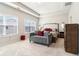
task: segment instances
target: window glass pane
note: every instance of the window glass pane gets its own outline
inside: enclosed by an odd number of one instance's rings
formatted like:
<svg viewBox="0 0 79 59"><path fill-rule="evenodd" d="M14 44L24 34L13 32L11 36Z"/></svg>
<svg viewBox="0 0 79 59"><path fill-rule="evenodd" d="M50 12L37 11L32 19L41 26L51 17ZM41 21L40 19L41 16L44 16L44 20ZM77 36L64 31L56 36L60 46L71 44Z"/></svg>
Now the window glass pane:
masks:
<svg viewBox="0 0 79 59"><path fill-rule="evenodd" d="M12 34L17 33L17 26L6 26L6 34Z"/></svg>
<svg viewBox="0 0 79 59"><path fill-rule="evenodd" d="M25 30L26 32L30 32L30 26L25 26Z"/></svg>
<svg viewBox="0 0 79 59"><path fill-rule="evenodd" d="M3 16L0 16L0 24L3 24Z"/></svg>
<svg viewBox="0 0 79 59"><path fill-rule="evenodd" d="M5 19L6 24L11 24L16 25L17 23L17 17L13 16L6 16Z"/></svg>
<svg viewBox="0 0 79 59"><path fill-rule="evenodd" d="M0 35L3 35L4 26L1 26L0 24Z"/></svg>
<svg viewBox="0 0 79 59"><path fill-rule="evenodd" d="M30 26L30 32L31 32L35 31L35 27L34 26Z"/></svg>

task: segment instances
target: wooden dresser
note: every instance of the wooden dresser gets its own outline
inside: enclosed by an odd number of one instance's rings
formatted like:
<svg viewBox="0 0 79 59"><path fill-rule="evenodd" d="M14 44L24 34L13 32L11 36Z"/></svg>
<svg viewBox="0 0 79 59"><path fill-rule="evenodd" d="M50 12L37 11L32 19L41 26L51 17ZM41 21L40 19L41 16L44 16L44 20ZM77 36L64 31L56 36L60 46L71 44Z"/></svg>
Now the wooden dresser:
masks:
<svg viewBox="0 0 79 59"><path fill-rule="evenodd" d="M70 53L77 54L79 53L79 25L77 24L66 24L65 27L65 32L64 36L65 38L64 45L65 47L65 51Z"/></svg>

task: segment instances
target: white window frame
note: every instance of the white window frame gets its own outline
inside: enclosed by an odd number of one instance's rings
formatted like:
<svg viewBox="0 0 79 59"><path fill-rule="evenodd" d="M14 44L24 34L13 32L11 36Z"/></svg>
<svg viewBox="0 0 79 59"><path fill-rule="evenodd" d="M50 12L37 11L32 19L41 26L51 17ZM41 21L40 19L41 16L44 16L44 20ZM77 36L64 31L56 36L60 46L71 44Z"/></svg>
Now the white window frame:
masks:
<svg viewBox="0 0 79 59"><path fill-rule="evenodd" d="M6 24L6 18L4 17L8 17L7 16L3 16L3 24L0 24L1 25L5 26L4 27L3 34L1 35L0 36L1 37L11 36L19 34L18 33L18 17L16 16L9 16L10 17L16 17L16 25L12 24ZM6 34L6 26L9 26L7 25L12 25L17 27L17 32L16 33Z"/></svg>

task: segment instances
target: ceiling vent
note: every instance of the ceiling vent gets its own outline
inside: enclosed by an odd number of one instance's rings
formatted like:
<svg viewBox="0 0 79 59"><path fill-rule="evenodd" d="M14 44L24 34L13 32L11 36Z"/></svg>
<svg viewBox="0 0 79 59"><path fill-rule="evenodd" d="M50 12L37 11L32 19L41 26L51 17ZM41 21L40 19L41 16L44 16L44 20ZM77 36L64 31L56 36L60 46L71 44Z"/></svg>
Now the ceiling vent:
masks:
<svg viewBox="0 0 79 59"><path fill-rule="evenodd" d="M65 6L69 6L73 3L71 2L67 2L66 1Z"/></svg>

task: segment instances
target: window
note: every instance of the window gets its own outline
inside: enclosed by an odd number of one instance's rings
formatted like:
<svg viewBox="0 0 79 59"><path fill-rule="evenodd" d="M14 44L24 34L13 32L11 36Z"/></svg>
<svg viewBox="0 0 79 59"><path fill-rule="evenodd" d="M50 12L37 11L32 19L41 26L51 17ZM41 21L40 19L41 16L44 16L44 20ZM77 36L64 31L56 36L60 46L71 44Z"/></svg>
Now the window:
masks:
<svg viewBox="0 0 79 59"><path fill-rule="evenodd" d="M6 34L10 35L13 34L17 34L18 32L18 18L15 16L0 16L0 35L8 35Z"/></svg>
<svg viewBox="0 0 79 59"><path fill-rule="evenodd" d="M0 25L0 35L3 35L4 26Z"/></svg>
<svg viewBox="0 0 79 59"><path fill-rule="evenodd" d="M0 35L3 35L4 26L3 23L3 16L0 16Z"/></svg>
<svg viewBox="0 0 79 59"><path fill-rule="evenodd" d="M7 16L5 17L6 29L6 34L13 34L17 33L17 29L18 25L17 21L17 17L13 16Z"/></svg>
<svg viewBox="0 0 79 59"><path fill-rule="evenodd" d="M32 20L28 19L30 20L25 20L25 32L34 32L36 29L36 21L34 20Z"/></svg>
<svg viewBox="0 0 79 59"><path fill-rule="evenodd" d="M3 16L0 16L0 25L4 24L3 23Z"/></svg>

